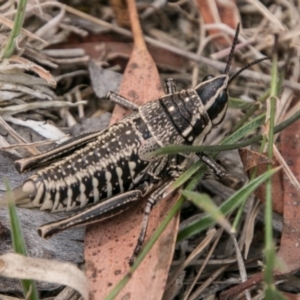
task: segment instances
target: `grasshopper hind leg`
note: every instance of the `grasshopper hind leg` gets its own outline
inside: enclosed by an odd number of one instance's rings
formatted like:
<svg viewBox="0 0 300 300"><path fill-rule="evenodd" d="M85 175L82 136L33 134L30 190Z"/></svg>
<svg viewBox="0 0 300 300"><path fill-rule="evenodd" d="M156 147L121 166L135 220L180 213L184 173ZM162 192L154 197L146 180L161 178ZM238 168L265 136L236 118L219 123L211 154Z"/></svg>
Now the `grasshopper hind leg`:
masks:
<svg viewBox="0 0 300 300"><path fill-rule="evenodd" d="M148 198L146 206L144 212L141 228L137 243L133 254L129 262L131 266L134 262L137 256L140 252L145 239L145 237L148 225L150 213L155 204L163 198L164 198L168 195L168 191L167 190L169 187L173 182L174 181L167 181L157 189L152 192Z"/></svg>
<svg viewBox="0 0 300 300"><path fill-rule="evenodd" d="M134 202L139 200L142 196L142 192L139 190L134 190L113 197L103 202L98 203L68 218L53 222L49 223L39 227L38 232L41 237L45 238L49 238L53 235L67 229L79 226L82 226L105 220L119 214L128 209Z"/></svg>

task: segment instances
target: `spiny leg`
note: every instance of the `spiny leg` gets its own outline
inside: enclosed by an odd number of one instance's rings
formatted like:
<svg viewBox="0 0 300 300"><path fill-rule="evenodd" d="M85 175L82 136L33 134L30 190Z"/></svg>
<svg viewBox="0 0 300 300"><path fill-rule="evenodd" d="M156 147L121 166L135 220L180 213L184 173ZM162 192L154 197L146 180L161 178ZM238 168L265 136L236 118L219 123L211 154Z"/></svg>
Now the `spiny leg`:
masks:
<svg viewBox="0 0 300 300"><path fill-rule="evenodd" d="M68 218L61 220L49 223L39 227L38 232L40 236L44 238L48 238L57 233L69 228L86 225L91 223L98 222L111 217L119 214L128 209L132 203L139 200L142 196L142 192L139 190L134 190L121 194L87 208L87 209L76 214Z"/></svg>
<svg viewBox="0 0 300 300"><path fill-rule="evenodd" d="M152 192L148 198L146 206L144 212L141 228L140 232L134 252L130 260L129 264L132 265L134 262L137 256L140 252L142 246L144 242L147 229L148 225L149 217L150 214L152 209L157 202L168 195L167 188L175 181L171 180L173 181L168 181L161 186L153 192Z"/></svg>
<svg viewBox="0 0 300 300"><path fill-rule="evenodd" d="M134 110L138 110L139 106L133 103L129 100L124 97L113 92L109 92L107 95L107 99L120 105L126 108Z"/></svg>
<svg viewBox="0 0 300 300"><path fill-rule="evenodd" d="M172 94L176 93L176 85L173 79L174 78L169 78L166 80L166 84L167 94Z"/></svg>
<svg viewBox="0 0 300 300"><path fill-rule="evenodd" d="M216 175L217 176L220 178L226 175L226 171L225 173L218 164L211 158L202 152L197 152L196 155L210 168L211 168Z"/></svg>

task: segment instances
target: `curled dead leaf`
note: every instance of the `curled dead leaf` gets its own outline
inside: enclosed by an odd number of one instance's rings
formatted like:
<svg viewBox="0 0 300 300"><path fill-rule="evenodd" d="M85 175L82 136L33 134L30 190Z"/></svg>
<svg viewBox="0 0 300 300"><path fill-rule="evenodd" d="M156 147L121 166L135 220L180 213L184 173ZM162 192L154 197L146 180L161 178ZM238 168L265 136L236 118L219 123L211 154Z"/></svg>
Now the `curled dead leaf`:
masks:
<svg viewBox="0 0 300 300"><path fill-rule="evenodd" d="M256 167L256 177L263 173L267 171L268 164L272 164L273 167L277 167L280 165L274 157L274 163L264 154L259 153L248 149L239 149L240 157L243 163L245 172L247 172L249 179L253 171ZM281 214L283 213L283 195L282 176L282 172L278 172L272 176L272 192L273 210ZM265 184L263 184L255 191L255 195L260 201L264 203L265 199L266 191Z"/></svg>
<svg viewBox="0 0 300 300"><path fill-rule="evenodd" d="M21 279L29 279L50 282L68 286L79 292L85 300L88 300L88 284L87 279L83 272L74 265L70 263L36 258L27 257L17 254L9 253L0 256L0 275L5 277Z"/></svg>
<svg viewBox="0 0 300 300"><path fill-rule="evenodd" d="M240 157L243 163L245 173L246 172L247 172L255 167L261 165L265 165L270 164L273 162L267 156L258 152L250 150L245 148L238 149Z"/></svg>
<svg viewBox="0 0 300 300"><path fill-rule="evenodd" d="M54 88L56 87L56 81L49 71L48 71L39 65L34 63L33 62L21 57L17 56L13 56L8 60L12 63L18 63L20 68L22 67L23 69L32 71L39 75L42 78L46 80L48 84Z"/></svg>

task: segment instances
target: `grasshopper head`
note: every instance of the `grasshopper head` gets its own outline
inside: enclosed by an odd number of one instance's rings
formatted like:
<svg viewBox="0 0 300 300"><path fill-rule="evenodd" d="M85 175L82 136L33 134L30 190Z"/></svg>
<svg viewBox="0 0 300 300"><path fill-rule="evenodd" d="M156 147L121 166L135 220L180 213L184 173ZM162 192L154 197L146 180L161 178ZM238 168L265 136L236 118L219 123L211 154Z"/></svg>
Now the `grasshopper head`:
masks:
<svg viewBox="0 0 300 300"><path fill-rule="evenodd" d="M205 76L202 82L195 89L200 98L211 121L213 126L220 124L223 120L225 116L227 110L228 104L228 87L235 77L236 77L242 72L249 67L262 61L268 59L268 57L264 57L251 62L239 70L229 78L230 67L232 59L234 54L234 50L238 40L239 28L239 24L238 24L233 41L230 52L228 60L223 74L215 77L211 75Z"/></svg>
<svg viewBox="0 0 300 300"><path fill-rule="evenodd" d="M228 74L224 74L219 76L214 77L211 75L209 75L204 78L202 83L198 85L195 89L200 98L211 121L213 126L220 124L224 118L228 105L228 94L227 90L229 78Z"/></svg>

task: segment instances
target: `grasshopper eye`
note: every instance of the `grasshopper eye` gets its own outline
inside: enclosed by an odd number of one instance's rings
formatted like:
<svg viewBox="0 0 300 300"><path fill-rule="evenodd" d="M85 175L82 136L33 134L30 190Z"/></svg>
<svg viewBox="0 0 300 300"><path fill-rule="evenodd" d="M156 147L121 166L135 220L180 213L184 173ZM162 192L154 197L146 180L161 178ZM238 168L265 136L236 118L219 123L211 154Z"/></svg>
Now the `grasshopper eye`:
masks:
<svg viewBox="0 0 300 300"><path fill-rule="evenodd" d="M213 78L214 78L214 76L210 74L205 76L204 76L202 80L202 82L204 82Z"/></svg>
<svg viewBox="0 0 300 300"><path fill-rule="evenodd" d="M226 113L227 108L228 104L228 97L227 90L222 90L215 100L211 107L209 108L207 112L214 126L220 124L223 120Z"/></svg>

